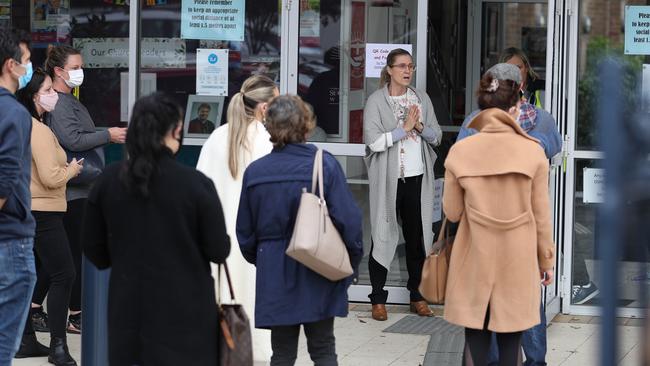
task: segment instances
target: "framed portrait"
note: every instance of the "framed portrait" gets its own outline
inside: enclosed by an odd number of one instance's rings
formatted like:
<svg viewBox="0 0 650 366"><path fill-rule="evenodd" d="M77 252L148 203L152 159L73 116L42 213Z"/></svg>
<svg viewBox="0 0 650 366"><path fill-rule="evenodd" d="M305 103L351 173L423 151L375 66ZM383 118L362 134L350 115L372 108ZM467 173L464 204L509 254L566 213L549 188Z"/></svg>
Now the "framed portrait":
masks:
<svg viewBox="0 0 650 366"><path fill-rule="evenodd" d="M214 96L189 95L185 114L184 129L184 135L187 137L207 138L220 124L224 105L224 97Z"/></svg>

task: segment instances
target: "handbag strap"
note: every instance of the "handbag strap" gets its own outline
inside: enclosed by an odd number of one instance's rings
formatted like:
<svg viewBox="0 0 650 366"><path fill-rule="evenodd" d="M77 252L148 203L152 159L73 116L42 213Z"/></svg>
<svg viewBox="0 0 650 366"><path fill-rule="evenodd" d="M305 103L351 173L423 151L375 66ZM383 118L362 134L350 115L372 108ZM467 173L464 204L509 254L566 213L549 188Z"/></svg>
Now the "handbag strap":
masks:
<svg viewBox="0 0 650 366"><path fill-rule="evenodd" d="M443 220L438 238L439 241L441 237L445 237L445 239L448 235L448 228L447 221L448 221L446 217L444 217Z"/></svg>
<svg viewBox="0 0 650 366"><path fill-rule="evenodd" d="M312 188L311 192L316 195L316 189L317 183L319 190L319 196L322 201L324 201L323 175L323 161L322 163L323 155L323 150L319 148L318 149L315 155L314 162L312 177Z"/></svg>
<svg viewBox="0 0 650 366"><path fill-rule="evenodd" d="M235 299L234 292L228 267L226 262L222 263L224 264L218 264L218 275L219 289L217 297L217 301L220 306L221 304L221 270L222 266L223 266L226 276L228 286L231 298L231 299L234 303Z"/></svg>

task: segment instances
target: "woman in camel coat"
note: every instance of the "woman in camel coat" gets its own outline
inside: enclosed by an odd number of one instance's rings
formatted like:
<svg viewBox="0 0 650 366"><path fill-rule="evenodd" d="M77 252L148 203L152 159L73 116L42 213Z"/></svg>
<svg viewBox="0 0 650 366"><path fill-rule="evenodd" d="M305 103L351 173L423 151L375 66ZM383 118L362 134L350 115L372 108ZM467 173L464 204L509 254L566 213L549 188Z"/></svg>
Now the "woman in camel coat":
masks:
<svg viewBox="0 0 650 366"><path fill-rule="evenodd" d="M451 258L446 297L445 320L466 328L465 359L475 365L485 365L492 331L497 333L501 365L516 365L519 358L521 333L539 323L540 275L547 285L553 277L554 249L548 192L548 162L537 140L527 135L516 122L518 116L519 84L515 81L518 68L505 64L499 64L485 74L478 92L479 106L482 110L469 125L480 132L455 144L447 157L443 206L448 219L460 223Z"/></svg>

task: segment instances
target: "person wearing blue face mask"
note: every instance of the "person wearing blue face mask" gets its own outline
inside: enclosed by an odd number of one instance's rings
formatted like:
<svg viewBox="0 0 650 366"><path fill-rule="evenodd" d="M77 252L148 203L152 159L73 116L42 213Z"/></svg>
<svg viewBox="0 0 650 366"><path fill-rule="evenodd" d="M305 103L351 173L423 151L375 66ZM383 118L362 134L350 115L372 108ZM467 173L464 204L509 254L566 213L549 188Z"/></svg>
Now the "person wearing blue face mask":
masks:
<svg viewBox="0 0 650 366"><path fill-rule="evenodd" d="M25 68L26 71L24 75L22 75L19 79L19 85L18 89L22 89L28 84L31 79L33 75L33 66L31 62L31 61L26 64L21 64L21 66Z"/></svg>
<svg viewBox="0 0 650 366"><path fill-rule="evenodd" d="M29 113L16 99L14 94L20 85L20 79L27 74L27 66L31 56L28 46L28 41L22 41L16 32L0 27L0 314L4 314L0 318L0 366L9 366L19 346L22 332L28 312L31 295L36 280L33 247L35 224L31 211L30 181L31 177L31 149L30 138L32 125Z"/></svg>

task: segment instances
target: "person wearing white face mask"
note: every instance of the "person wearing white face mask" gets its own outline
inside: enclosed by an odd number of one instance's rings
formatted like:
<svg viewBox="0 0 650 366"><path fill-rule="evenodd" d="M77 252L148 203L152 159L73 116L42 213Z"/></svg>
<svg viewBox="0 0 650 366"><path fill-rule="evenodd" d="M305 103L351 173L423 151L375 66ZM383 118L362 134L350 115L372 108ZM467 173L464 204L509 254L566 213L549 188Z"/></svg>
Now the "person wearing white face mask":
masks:
<svg viewBox="0 0 650 366"><path fill-rule="evenodd" d="M104 168L104 160L103 147L110 143L124 143L127 129L114 127L98 132L89 112L83 104L71 94L73 88L82 85L84 77L82 67L83 61L79 51L66 45L60 45L50 48L45 65L46 71L52 79L53 88L58 94L58 107L48 114L45 120L66 152L69 160L73 157L85 158L84 171L76 178L68 183L66 193L67 211L63 219L73 256L77 277L73 286L70 301L70 312L68 332L79 333L81 329L81 255L80 231L82 224L85 201L90 191L91 185ZM38 289L44 287L37 284L37 290L33 302L41 303L45 295Z"/></svg>
<svg viewBox="0 0 650 366"><path fill-rule="evenodd" d="M17 98L31 114L32 118L31 144L32 148L31 175L30 189L32 198L32 213L36 221L36 233L34 243L34 250L41 265L37 271L44 271L49 277L48 311L49 315L50 347L49 351L37 342L34 330L28 316L20 348L15 358L49 356L48 361L56 365L76 366L76 362L68 352L66 337L66 324L69 299L75 276L75 270L67 235L63 223L63 217L67 206L65 197L66 183L82 171L82 162L74 159L68 164L66 154L53 133L43 122L45 114L52 112L57 107L58 95L52 87L52 79L42 70L37 68L27 86L17 92Z"/></svg>

